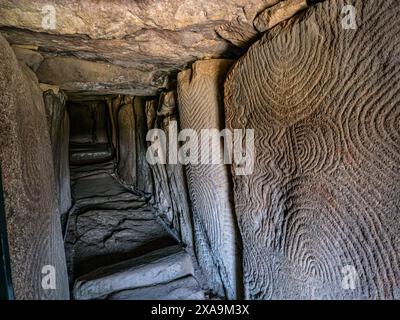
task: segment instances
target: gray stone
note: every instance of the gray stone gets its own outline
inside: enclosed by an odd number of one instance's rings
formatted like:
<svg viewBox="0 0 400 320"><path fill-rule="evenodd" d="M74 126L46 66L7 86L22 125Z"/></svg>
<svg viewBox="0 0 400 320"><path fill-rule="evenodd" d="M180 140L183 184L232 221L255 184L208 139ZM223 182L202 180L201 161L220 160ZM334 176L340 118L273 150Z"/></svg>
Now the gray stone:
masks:
<svg viewBox="0 0 400 320"><path fill-rule="evenodd" d="M400 221L399 217L400 199L400 137L399 116L400 66L399 62L400 48L395 40L400 32L400 6L397 0L324 1L311 8L299 19L291 19L286 25L272 29L243 56L232 69L225 83L225 104L226 126L231 129L254 129L255 137L254 142L255 154L254 171L247 175L239 175L236 161L232 166L236 211L243 241L245 299L392 299L400 278ZM341 9L348 4L355 5L358 30L344 29L340 16Z"/></svg>
<svg viewBox="0 0 400 320"><path fill-rule="evenodd" d="M231 196L232 189L228 168L222 161L223 150L221 141L212 152L220 152L219 164L188 164L186 168L189 192L193 213L196 255L203 272L207 278L209 287L213 289L215 293L222 297L226 296L231 299L235 299L238 291L236 279L239 266L238 257L239 240ZM178 74L178 91L180 122L182 129L190 128L195 130L199 134L202 129L215 129L219 131L223 129L223 99L222 95L223 83L227 72L232 63L232 60L206 60L196 62L192 67ZM210 142L200 146L200 152L206 147L210 147Z"/></svg>
<svg viewBox="0 0 400 320"><path fill-rule="evenodd" d="M137 288L138 289L120 291L107 296L108 300L205 300L204 292L200 288L195 278L191 276L189 276L179 279L164 283L157 284L152 286Z"/></svg>
<svg viewBox="0 0 400 320"><path fill-rule="evenodd" d="M307 8L308 4L306 0L285 0L272 7L265 10L254 20L254 25L259 32L264 32L272 28L281 22L286 20L292 17L297 13Z"/></svg>
<svg viewBox="0 0 400 320"><path fill-rule="evenodd" d="M214 32L217 27L236 21L240 16L240 21L251 27L254 17L274 0L222 0L218 1L200 0L160 0L156 5L151 1L85 1L78 6L70 1L63 0L53 4L56 12L54 29L43 28L42 21L44 17L41 9L50 3L45 0L33 1L21 0L3 0L0 5L0 29L10 43L24 45L35 45L47 59L56 56L73 56L81 60L95 61L101 64L109 62L111 70L115 70L114 65L132 69L129 80L126 76L127 72L121 72L121 80L113 81L107 75L101 83L98 79L63 82L63 76L72 77L68 74L59 72L45 78L54 80L48 83L60 84L64 90L80 90L97 94L101 91L135 95L153 95L158 88L165 88L163 78L195 60L212 57L223 57L242 54L240 50ZM60 58L58 70L62 71L64 58ZM234 32L233 38L237 36L238 32ZM229 38L226 31L224 35Z"/></svg>
<svg viewBox="0 0 400 320"><path fill-rule="evenodd" d="M76 280L73 291L75 299L85 300L105 297L115 292L133 288L143 287L174 280L189 275L193 274L193 266L189 255L179 246L172 246L157 250L142 256L135 258L113 265L98 269Z"/></svg>
<svg viewBox="0 0 400 320"><path fill-rule="evenodd" d="M193 249L193 229L191 217L192 216L189 204L186 177L181 163L173 164L166 164L156 164L151 166L153 182L153 193L152 204L156 209L158 214L163 220L165 224L174 230L176 237L180 239L190 253ZM159 101L148 101L146 108L146 118L149 129L162 129L166 135L168 145L169 143L169 126L173 120L178 124L178 109L175 96L176 91L169 91L161 94ZM166 155L168 158L168 150Z"/></svg>
<svg viewBox="0 0 400 320"><path fill-rule="evenodd" d="M127 68L103 62L97 62L89 61L72 57L48 57L42 63L37 71L37 75L40 82L56 85L65 91L72 97L75 95L101 95L108 94L153 95L157 94L158 90L165 87L166 83L166 78L160 77L153 72L145 72L136 68Z"/></svg>
<svg viewBox="0 0 400 320"><path fill-rule="evenodd" d="M45 108L41 91L33 71L26 66L18 63L13 51L5 39L0 35L0 160L2 168L4 190L13 287L17 299L69 299L69 294L64 252L59 215L57 213L57 202L51 144L46 118ZM48 265L53 265L56 271L56 290L45 290L41 285L43 276L42 268Z"/></svg>
<svg viewBox="0 0 400 320"><path fill-rule="evenodd" d="M63 219L64 220L65 215L71 206L70 176L69 165L69 117L65 107L66 97L62 91L56 94L51 90L47 90L43 95L46 111L51 141L56 184L56 189L58 201L59 212Z"/></svg>

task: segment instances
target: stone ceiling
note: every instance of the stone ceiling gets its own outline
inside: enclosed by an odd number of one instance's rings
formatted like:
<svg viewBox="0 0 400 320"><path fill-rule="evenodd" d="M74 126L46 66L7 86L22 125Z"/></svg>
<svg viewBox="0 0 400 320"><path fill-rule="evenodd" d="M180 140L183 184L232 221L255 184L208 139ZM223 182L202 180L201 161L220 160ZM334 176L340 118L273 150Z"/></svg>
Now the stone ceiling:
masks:
<svg viewBox="0 0 400 320"><path fill-rule="evenodd" d="M216 1L204 0L96 0L84 0L80 1L60 0L51 1L45 0L34 1L28 0L2 0L0 4L0 31L10 43L36 50L45 58L37 72L40 82L58 85L67 92L87 94L126 93L141 95L151 95L168 86L168 76L172 76L188 64L200 59L223 57L238 57L249 44L259 35L253 26L253 19L266 8L276 4L280 0L220 0ZM49 19L49 3L55 10L55 28L48 24Z"/></svg>

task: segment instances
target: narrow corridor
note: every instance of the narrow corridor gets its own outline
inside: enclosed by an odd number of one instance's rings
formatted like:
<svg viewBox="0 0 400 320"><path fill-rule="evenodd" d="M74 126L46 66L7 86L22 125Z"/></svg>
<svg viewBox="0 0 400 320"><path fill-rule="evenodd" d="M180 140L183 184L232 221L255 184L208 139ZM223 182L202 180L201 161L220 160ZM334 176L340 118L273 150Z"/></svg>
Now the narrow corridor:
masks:
<svg viewBox="0 0 400 320"><path fill-rule="evenodd" d="M125 188L113 174L114 164L111 160L107 162L78 165L71 165L71 185L74 204L68 218L65 238L67 262L70 280L72 298L81 300L92 299L111 299L115 300L146 299L204 299L204 295L193 275L194 271L191 258L164 228L157 218L148 198ZM72 150L71 158L85 157L76 153L88 154L98 160L100 156L89 147L81 146Z"/></svg>

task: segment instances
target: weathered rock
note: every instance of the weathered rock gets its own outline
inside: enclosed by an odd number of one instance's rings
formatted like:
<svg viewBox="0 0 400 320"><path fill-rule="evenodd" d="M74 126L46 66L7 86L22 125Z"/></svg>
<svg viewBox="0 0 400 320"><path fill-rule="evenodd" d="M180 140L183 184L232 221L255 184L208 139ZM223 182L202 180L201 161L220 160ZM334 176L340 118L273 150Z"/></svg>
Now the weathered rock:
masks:
<svg viewBox="0 0 400 320"><path fill-rule="evenodd" d="M240 21L239 27L252 28L253 19L257 14L278 0L222 0L218 1L200 0L188 0L180 1L172 0L150 1L94 1L86 0L77 4L66 0L62 0L51 4L55 9L54 29L46 22L52 22L51 9L47 0L32 1L24 0L5 0L0 3L0 25L1 31L11 44L34 45L47 57L68 55L85 60L105 62L150 73L149 78L154 71L160 77L178 69L198 59L237 56L243 53L229 42L231 38L235 38L239 32L235 30L230 37L229 30L225 30L224 35L228 41L220 37L214 30L220 26ZM149 92L154 92L154 85L144 81L141 87L137 87L134 92L125 87L112 89L124 94L139 95L149 95Z"/></svg>
<svg viewBox="0 0 400 320"><path fill-rule="evenodd" d="M103 163L96 165L72 166L72 172L73 182L72 186L74 205L70 212L66 238L67 259L69 268L70 278L72 280L79 276L102 266L111 264L175 243L169 235L156 220L156 216L143 197L134 194L125 188L112 176L113 164Z"/></svg>
<svg viewBox="0 0 400 320"><path fill-rule="evenodd" d="M19 64L12 49L4 38L0 36L0 160L2 169L6 208L7 223L13 285L16 299L69 299L64 251L59 216L57 212L57 200L55 192L54 169L51 155L52 153L42 93L38 86L38 82L32 71L27 66ZM45 290L41 285L43 276L42 271L49 272L42 267L52 265L56 271L56 290Z"/></svg>
<svg viewBox="0 0 400 320"><path fill-rule="evenodd" d="M243 7L243 11L238 13L236 17L227 23L219 26L215 29L218 34L223 38L227 40L236 46L241 47L248 47L258 39L260 35L253 25L253 21L257 15L264 10L280 2L280 0L265 0L265 1L254 3L249 3Z"/></svg>
<svg viewBox="0 0 400 320"><path fill-rule="evenodd" d="M12 46L12 47L17 58L20 62L24 63L29 67L30 67L35 73L44 59L42 55L38 52L16 46Z"/></svg>
<svg viewBox="0 0 400 320"><path fill-rule="evenodd" d="M110 131L111 137L111 142L114 150L118 151L119 149L119 143L118 122L118 111L123 101L123 95L119 95L114 98L110 97L108 97L106 101L107 103L109 119L110 119L111 133ZM115 160L117 164L119 161L119 152L116 152Z"/></svg>
<svg viewBox="0 0 400 320"><path fill-rule="evenodd" d="M53 94L58 95L60 91L60 88L58 86L46 84L44 83L39 83L39 85L40 89L44 92L49 91L49 90L53 92Z"/></svg>
<svg viewBox="0 0 400 320"><path fill-rule="evenodd" d="M70 154L69 159L71 165L78 164L94 164L100 162L108 161L113 159L114 153L112 149L109 144L95 144L91 145L70 145L69 154Z"/></svg>
<svg viewBox="0 0 400 320"><path fill-rule="evenodd" d="M229 168L221 161L217 164L190 164L186 166L188 181L189 192L192 205L196 246L196 254L203 273L208 275L208 285L220 296L226 296L231 299L236 297L238 292L236 280L238 269L238 242L234 213L231 203L231 189L229 173ZM182 129L194 129L199 135L202 129L215 129L219 132L223 127L224 120L223 113L223 98L222 94L224 77L232 63L232 60L207 60L196 62L191 68L178 73L178 91L180 122ZM217 160L222 160L223 154L222 145L219 140L217 145L213 142L212 147L216 146L218 150L212 149L209 154L220 151L221 155ZM210 141L202 142L199 138L200 146L199 154L210 147Z"/></svg>
<svg viewBox="0 0 400 320"><path fill-rule="evenodd" d="M254 27L252 24L238 20L239 21L230 22L217 28L216 27L216 32L223 38L229 41L236 46L241 47L248 47L258 39L260 34Z"/></svg>
<svg viewBox="0 0 400 320"><path fill-rule="evenodd" d="M71 164L70 167L70 172L71 180L75 181L81 178L86 177L94 176L94 175L106 173L110 175L114 173L114 161L110 161L106 162L103 162L91 164L81 165L75 165Z"/></svg>
<svg viewBox="0 0 400 320"><path fill-rule="evenodd" d="M152 190L152 182L150 178L150 169L146 159L146 148L147 150L146 139L147 127L145 113L145 101L140 97L134 97L127 96L123 97L118 97L109 103L111 118L117 117L117 121L112 121L116 127L114 130L118 140L117 146L118 152L118 161L117 172L122 182L146 193L151 194Z"/></svg>
<svg viewBox="0 0 400 320"><path fill-rule="evenodd" d="M150 130L154 128L155 128L155 123L157 110L158 104L158 100L154 99L152 99L147 101L146 100L145 109L146 119L147 129Z"/></svg>
<svg viewBox="0 0 400 320"><path fill-rule="evenodd" d="M74 232L69 237L69 242L74 244L68 249L73 251L74 277L84 274L104 265L109 265L150 251L173 243L170 239L169 235L156 220L153 210L144 206L143 208L135 209L111 210L92 210L84 212L70 218L74 220L69 232Z"/></svg>
<svg viewBox="0 0 400 320"><path fill-rule="evenodd" d="M90 39L123 39L139 31L149 29L174 31L179 30L190 29L194 26L205 26L231 20L240 12L251 10L254 6L263 7L263 2L271 2L271 0L263 1L254 0L248 1L240 0L212 2L202 0L198 1L188 0L177 2L173 0L159 0L155 6L153 2L99 1L93 4L93 1L83 1L79 7L67 1L58 1L54 6L56 13L55 29L45 28L42 23L46 12L41 12L49 2L43 1L32 2L25 0L18 1L3 1L1 9L2 25L40 32L45 32L60 35L85 35Z"/></svg>
<svg viewBox="0 0 400 320"><path fill-rule="evenodd" d="M49 57L44 60L37 71L37 75L40 81L46 83L56 85L67 92L73 99L73 95L102 95L106 94L155 95L158 90L166 86L166 77L161 76L153 72L145 72L135 68L127 68L103 62L94 62L80 59L73 57Z"/></svg>
<svg viewBox="0 0 400 320"><path fill-rule="evenodd" d="M400 32L400 26L397 21L400 12L398 0L325 1L311 9L299 20L294 19L284 27L274 28L252 47L231 71L225 85L225 106L228 128L255 129L255 172L246 176L238 176L234 165L233 171L236 211L243 241L244 275L246 299L390 299L398 297L400 273L400 221L399 217L400 197L400 133L399 120L400 48L394 40ZM342 25L340 11L347 4L355 5L358 30L346 30Z"/></svg>
<svg viewBox="0 0 400 320"><path fill-rule="evenodd" d="M59 213L63 218L71 206L70 178L69 165L69 117L66 111L66 96L62 91L57 94L50 90L43 93L43 95L46 111L52 149L56 187L58 202Z"/></svg>
<svg viewBox="0 0 400 320"><path fill-rule="evenodd" d="M147 145L146 140L147 128L147 124L145 112L145 100L141 97L135 97L133 107L136 121L136 125L135 129L136 133L136 142L137 164L136 176L137 176L136 188L150 194L152 191L152 182L150 178L150 168L146 158Z"/></svg>
<svg viewBox="0 0 400 320"><path fill-rule="evenodd" d="M281 22L286 20L292 17L297 13L307 8L308 6L308 0L286 0L280 2L276 5L263 11L254 21L254 25L259 32L264 32L272 28Z"/></svg>
<svg viewBox="0 0 400 320"><path fill-rule="evenodd" d="M195 278L191 276L187 276L170 282L158 284L152 286L139 288L131 290L125 290L112 294L106 298L109 300L205 300L204 293L200 288Z"/></svg>
<svg viewBox="0 0 400 320"><path fill-rule="evenodd" d="M103 298L115 292L135 288L143 287L167 282L193 274L193 269L190 257L180 246L172 246L157 250L142 256L121 262L117 264L95 270L91 273L81 277L75 282L74 289L74 298L80 300Z"/></svg>
<svg viewBox="0 0 400 320"><path fill-rule="evenodd" d="M133 107L132 97L126 97L128 98L122 106L120 106L117 112L118 134L118 152L119 156L118 161L117 172L120 178L126 183L132 185L136 185L137 179L137 166L136 135L136 122Z"/></svg>
<svg viewBox="0 0 400 320"><path fill-rule="evenodd" d="M114 179L109 173L105 172L101 173L95 172L87 175L88 176L80 177L73 181L73 188L72 192L74 200L80 201L83 199L89 199L95 197L95 196L107 198L110 197L114 197L114 200L122 200L132 198L133 195ZM101 166L107 165L103 163Z"/></svg>
<svg viewBox="0 0 400 320"><path fill-rule="evenodd" d="M167 164L156 164L151 166L154 187L152 202L158 213L165 223L178 234L175 235L187 246L187 250L192 254L193 246L193 233L190 206L189 208L187 185L183 167L180 163L174 164L165 163ZM169 126L174 120L177 124L178 116L178 109L176 105L175 95L175 91L169 91L161 94L159 101L149 101L146 105L146 117L149 129L162 129L166 135L167 145L169 145ZM168 158L168 150L166 155Z"/></svg>

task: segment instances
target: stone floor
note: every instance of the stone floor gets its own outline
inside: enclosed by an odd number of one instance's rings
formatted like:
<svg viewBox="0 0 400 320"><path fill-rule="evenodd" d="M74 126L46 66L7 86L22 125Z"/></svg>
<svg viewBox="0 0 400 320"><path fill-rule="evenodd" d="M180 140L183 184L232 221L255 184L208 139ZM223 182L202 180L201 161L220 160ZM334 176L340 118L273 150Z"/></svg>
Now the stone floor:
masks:
<svg viewBox="0 0 400 320"><path fill-rule="evenodd" d="M191 258L158 221L153 209L144 196L125 189L113 176L113 162L106 162L102 164L71 166L71 185L74 204L67 222L65 241L68 269L71 283L72 299L111 299L115 300L146 299L204 299L204 294L195 278Z"/></svg>

